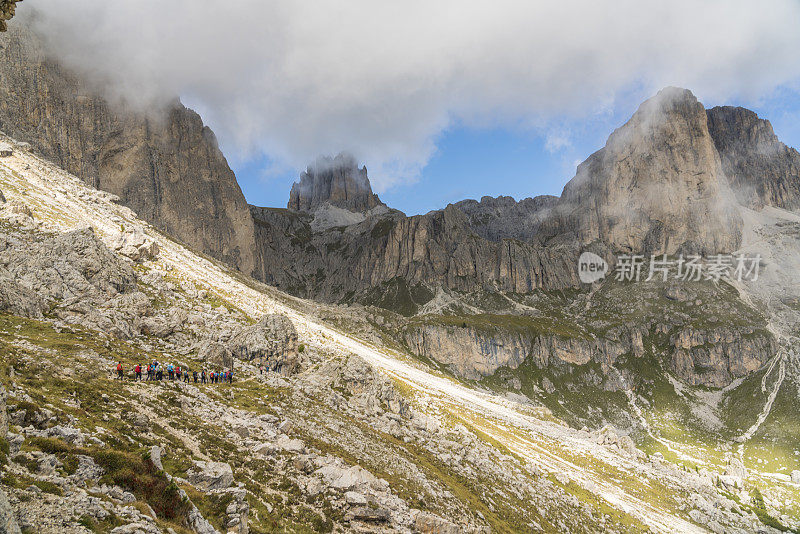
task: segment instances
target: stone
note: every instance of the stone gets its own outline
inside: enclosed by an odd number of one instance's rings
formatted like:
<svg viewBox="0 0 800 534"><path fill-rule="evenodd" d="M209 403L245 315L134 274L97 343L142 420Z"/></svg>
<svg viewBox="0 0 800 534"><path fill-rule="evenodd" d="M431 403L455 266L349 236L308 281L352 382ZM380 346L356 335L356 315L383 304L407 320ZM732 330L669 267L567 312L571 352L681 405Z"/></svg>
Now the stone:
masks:
<svg viewBox="0 0 800 534"><path fill-rule="evenodd" d="M128 413L128 419L131 424L138 429L144 431L148 431L150 427L150 420L148 416L138 411L132 411Z"/></svg>
<svg viewBox="0 0 800 534"><path fill-rule="evenodd" d="M295 453L301 453L305 451L305 445L302 440L296 439L291 439L284 435L280 435L276 441L275 445L279 448L285 451Z"/></svg>
<svg viewBox="0 0 800 534"><path fill-rule="evenodd" d="M345 499L348 505L355 505L362 506L367 504L367 500L364 494L357 492L353 491L349 491L345 493Z"/></svg>
<svg viewBox="0 0 800 534"><path fill-rule="evenodd" d="M543 377L541 381L542 387L546 393L551 394L555 392L555 387L551 381L546 377Z"/></svg>
<svg viewBox="0 0 800 534"><path fill-rule="evenodd" d="M414 522L415 529L421 534L461 534L462 529L453 523L437 515L425 512L421 512L416 515Z"/></svg>
<svg viewBox="0 0 800 534"><path fill-rule="evenodd" d="M83 433L80 430L70 426L57 425L47 430L47 435L50 437L54 437L62 440L68 443L79 446L83 444L85 440Z"/></svg>
<svg viewBox="0 0 800 534"><path fill-rule="evenodd" d="M291 321L283 315L264 315L256 325L243 328L233 336L227 345L235 358L251 362L258 366L264 365L269 371L287 375L293 374L299 368L299 348L297 331Z"/></svg>
<svg viewBox="0 0 800 534"><path fill-rule="evenodd" d="M796 484L800 484L800 470L793 470L791 473L791 479L792 483Z"/></svg>
<svg viewBox="0 0 800 534"><path fill-rule="evenodd" d="M137 522L115 528L110 531L110 534L157 534L161 531L155 524L147 522Z"/></svg>
<svg viewBox="0 0 800 534"><path fill-rule="evenodd" d="M234 363L234 355L230 348L226 345L216 341L207 340L202 343L202 347L198 353L198 357L209 366L219 369L233 369Z"/></svg>
<svg viewBox="0 0 800 534"><path fill-rule="evenodd" d="M286 433L292 432L291 431L293 427L291 421L286 420L282 422L281 422L277 429L281 432Z"/></svg>
<svg viewBox="0 0 800 534"><path fill-rule="evenodd" d="M146 235L142 227L135 227L122 232L117 236L112 244L112 248L133 261L155 260L159 252L159 244L151 237Z"/></svg>
<svg viewBox="0 0 800 534"><path fill-rule="evenodd" d="M233 485L234 478L231 466L228 463L196 461L187 473L187 479L191 484L199 489L210 491L226 489Z"/></svg>
<svg viewBox="0 0 800 534"><path fill-rule="evenodd" d="M316 479L310 479L306 486L306 492L312 497L317 495L321 493L324 489L323 483Z"/></svg>
<svg viewBox="0 0 800 534"><path fill-rule="evenodd" d="M747 477L747 471L744 465L741 460L736 456L732 456L729 460L725 470L724 475L736 478L741 481Z"/></svg>
<svg viewBox="0 0 800 534"><path fill-rule="evenodd" d="M328 485L334 489L344 492L366 487L370 485L378 482L378 478L359 466L353 466L349 468L342 468L331 465L326 465L317 470L316 473L322 476Z"/></svg>
<svg viewBox="0 0 800 534"><path fill-rule="evenodd" d="M0 531L4 534L21 534L21 530L17 522L12 508L2 488L0 488Z"/></svg>
<svg viewBox="0 0 800 534"><path fill-rule="evenodd" d="M149 455L150 460L157 471L163 471L162 456L164 451L162 447L155 445L150 448Z"/></svg>

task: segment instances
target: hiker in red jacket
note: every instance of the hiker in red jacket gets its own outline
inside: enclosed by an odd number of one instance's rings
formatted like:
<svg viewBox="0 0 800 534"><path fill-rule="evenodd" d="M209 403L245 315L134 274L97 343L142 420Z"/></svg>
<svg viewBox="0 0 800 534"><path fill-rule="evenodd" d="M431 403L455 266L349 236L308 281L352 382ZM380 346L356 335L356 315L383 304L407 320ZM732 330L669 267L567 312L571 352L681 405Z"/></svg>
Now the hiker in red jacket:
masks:
<svg viewBox="0 0 800 534"><path fill-rule="evenodd" d="M134 369L135 375L135 379L141 381L142 379L142 370L141 365L137 363Z"/></svg>
<svg viewBox="0 0 800 534"><path fill-rule="evenodd" d="M123 366L121 361L119 361L117 367L116 367L118 378L118 379L122 380L123 378Z"/></svg>

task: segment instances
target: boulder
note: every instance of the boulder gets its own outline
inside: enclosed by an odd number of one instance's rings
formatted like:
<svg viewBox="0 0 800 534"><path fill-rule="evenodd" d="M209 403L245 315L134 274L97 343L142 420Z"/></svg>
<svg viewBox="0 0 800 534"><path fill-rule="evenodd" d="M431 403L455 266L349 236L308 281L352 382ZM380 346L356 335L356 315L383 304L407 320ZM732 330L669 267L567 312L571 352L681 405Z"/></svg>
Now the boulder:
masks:
<svg viewBox="0 0 800 534"><path fill-rule="evenodd" d="M157 534L161 532L159 528L155 524L148 522L135 522L123 526L117 527L111 530L111 534Z"/></svg>
<svg viewBox="0 0 800 534"><path fill-rule="evenodd" d="M17 523L14 512L5 494L1 488L0 491L0 532L7 534L21 534L21 530Z"/></svg>
<svg viewBox="0 0 800 534"><path fill-rule="evenodd" d="M154 239L146 235L142 227L135 227L129 230L121 232L115 239L112 245L114 250L134 261L139 261L152 260L157 258L159 251L159 245Z"/></svg>
<svg viewBox="0 0 800 534"><path fill-rule="evenodd" d="M355 466L348 468L341 468L334 465L326 465L317 470L316 473L321 476L330 487L345 492L379 484L378 479L369 472L359 466Z"/></svg>
<svg viewBox="0 0 800 534"><path fill-rule="evenodd" d="M363 506L367 504L367 500L365 495L361 493L353 491L349 491L345 493L345 498L348 505L354 505Z"/></svg>
<svg viewBox="0 0 800 534"><path fill-rule="evenodd" d="M154 445L150 450L150 460L154 467L159 471L163 471L163 467L161 459L163 452L163 448L159 446Z"/></svg>
<svg viewBox="0 0 800 534"><path fill-rule="evenodd" d="M795 470L791 472L791 481L796 484L800 484L800 470Z"/></svg>
<svg viewBox="0 0 800 534"><path fill-rule="evenodd" d="M299 366L298 337L297 332L292 322L285 315L266 315L255 325L243 328L233 336L228 345L234 357L267 367L271 371L286 375L294 374Z"/></svg>
<svg viewBox="0 0 800 534"><path fill-rule="evenodd" d="M9 277L20 286L35 292L43 301L62 300L92 306L106 303L108 299L123 293L133 293L136 289L136 275L129 263L112 253L90 227L61 234L49 235L34 242L7 242L11 246L0 247L0 264L4 265Z"/></svg>
<svg viewBox="0 0 800 534"><path fill-rule="evenodd" d="M443 518L433 514L425 512L420 512L416 517L414 523L416 530L422 534L459 534L463 531L458 526Z"/></svg>
<svg viewBox="0 0 800 534"><path fill-rule="evenodd" d="M739 458L734 456L730 458L723 475L738 478L736 479L742 480L747 477L747 472L745 467L742 462Z"/></svg>
<svg viewBox="0 0 800 534"><path fill-rule="evenodd" d="M196 461L193 466L187 473L187 479L193 486L206 491L220 490L228 488L233 484L234 480L232 469L230 465L226 463L216 462L208 462Z"/></svg>
<svg viewBox="0 0 800 534"><path fill-rule="evenodd" d="M41 298L33 291L16 283L4 269L0 268L0 312L8 312L14 315L31 318L41 318L46 308L45 304Z"/></svg>
<svg viewBox="0 0 800 534"><path fill-rule="evenodd" d="M301 453L305 451L305 445L302 440L289 438L289 437L284 435L280 435L277 440L276 443L277 448L281 449L288 452Z"/></svg>
<svg viewBox="0 0 800 534"><path fill-rule="evenodd" d="M205 341L199 352L199 358L208 365L217 368L221 368L232 369L234 365L234 360L233 353L227 345L214 341Z"/></svg>

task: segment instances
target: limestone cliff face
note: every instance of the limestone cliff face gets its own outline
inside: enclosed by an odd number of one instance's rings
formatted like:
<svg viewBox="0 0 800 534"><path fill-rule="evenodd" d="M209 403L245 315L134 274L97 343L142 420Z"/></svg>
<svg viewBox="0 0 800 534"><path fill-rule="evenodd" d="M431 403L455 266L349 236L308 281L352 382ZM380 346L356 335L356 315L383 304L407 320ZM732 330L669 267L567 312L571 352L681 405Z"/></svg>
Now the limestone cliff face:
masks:
<svg viewBox="0 0 800 534"><path fill-rule="evenodd" d="M112 106L77 77L49 59L36 35L24 25L14 24L0 42L0 128L17 139L29 142L35 151L82 178L88 184L115 194L141 217L196 249L220 259L251 275L256 267L253 224L247 204L233 174L219 149L214 135L197 114L177 102L166 110L156 110L149 116Z"/></svg>
<svg viewBox="0 0 800 534"><path fill-rule="evenodd" d="M735 200L728 186L714 142L708 128L705 109L687 89L667 88L643 104L626 124L612 133L604 147L578 166L576 175L565 187L554 216L543 224L538 238L544 242L577 239L580 243L603 242L615 250L649 253L674 253L678 250L712 254L737 250L741 240L742 220L736 209Z"/></svg>
<svg viewBox="0 0 800 534"><path fill-rule="evenodd" d="M747 376L762 366L775 352L776 346L773 338L761 330L737 328L698 329L689 326L673 327L664 324L632 325L631 329L608 333L605 337L572 337L531 331L526 333L513 330L497 329L486 331L468 326L457 326L437 324L416 324L402 331L401 338L413 353L440 363L460 377L476 380L492 375L501 368L515 369L525 361L530 361L539 369L562 365L582 366L593 361L607 375L622 355L627 354L639 359L645 351L642 341L643 334L661 331L667 335L668 342L665 346L667 368L686 383L711 387L724 387L736 378Z"/></svg>
<svg viewBox="0 0 800 534"><path fill-rule="evenodd" d="M752 111L739 107L714 107L707 111L709 130L721 159L724 171L740 203L756 209L766 206L774 206L791 210L800 209L800 152L781 143L775 134L769 121L760 118Z"/></svg>
<svg viewBox="0 0 800 534"><path fill-rule="evenodd" d="M550 214L551 209L558 204L558 197L547 195L543 195L532 198L527 198L517 202L510 196L502 196L494 198L485 196L478 202L474 200L464 200L454 205L467 215L470 228L480 236L491 241L498 241L509 238L524 241L528 241L535 237L542 223Z"/></svg>
<svg viewBox="0 0 800 534"><path fill-rule="evenodd" d="M367 174L366 166L359 168L354 157L348 154L339 154L335 158L321 157L302 174L299 181L292 186L290 197L287 208L298 211L311 211L327 203L336 207L355 212L365 212L383 204L378 197L372 190Z"/></svg>
<svg viewBox="0 0 800 534"><path fill-rule="evenodd" d="M311 215L289 211L260 208L252 208L257 227L257 239L267 281L295 294L335 301L352 299L382 290L384 285L400 281L405 286L440 286L459 291L489 290L528 293L542 288L557 289L575 286L579 283L575 266L580 251L571 246L539 247L512 239L493 242L476 235L471 229L463 212L452 205L444 210L409 218L395 212L378 217L371 217L355 225L318 232L311 231Z"/></svg>
<svg viewBox="0 0 800 534"><path fill-rule="evenodd" d="M672 355L671 367L677 375L690 384L717 387L723 387L729 384L733 379L746 376L760 368L777 349L773 338L740 328L725 328L707 331L690 328L685 328L673 334L670 340L675 349Z"/></svg>
<svg viewBox="0 0 800 534"><path fill-rule="evenodd" d="M409 286L423 284L433 289L437 286L459 291L489 290L522 293L579 286L574 266L581 249L591 244L606 255L620 252L651 253L694 252L708 254L736 251L741 241L742 221L709 128L706 110L688 90L668 88L643 104L630 120L610 136L606 146L582 163L560 198L546 196L515 202L511 197L485 198L480 201L465 201L425 215L409 217L396 213L360 218L352 224L327 224L318 232L319 207L333 202L346 209L367 209L376 202L365 171L345 156L320 162L309 169L292 189L288 213L254 209L263 268L267 280L297 294L329 300L351 299L399 278ZM299 213L314 213L314 219L306 224Z"/></svg>
<svg viewBox="0 0 800 534"><path fill-rule="evenodd" d="M403 340L412 352L437 362L452 370L458 376L474 380L493 375L500 367L517 368L531 353L531 340L518 333L507 332L482 333L474 329L451 326L420 325L403 332Z"/></svg>

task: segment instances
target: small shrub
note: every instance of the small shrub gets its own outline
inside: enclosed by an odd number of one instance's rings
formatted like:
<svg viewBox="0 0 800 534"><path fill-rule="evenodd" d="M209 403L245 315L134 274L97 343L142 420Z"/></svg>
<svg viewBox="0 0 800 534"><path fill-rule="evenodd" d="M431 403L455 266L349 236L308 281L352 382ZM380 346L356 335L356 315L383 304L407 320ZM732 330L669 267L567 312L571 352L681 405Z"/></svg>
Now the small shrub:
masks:
<svg viewBox="0 0 800 534"><path fill-rule="evenodd" d="M43 452L50 454L59 455L68 453L74 450L74 447L59 439L55 438L33 437L29 439L29 444Z"/></svg>
<svg viewBox="0 0 800 534"><path fill-rule="evenodd" d="M9 449L9 444L5 438L0 438L0 467L7 465L8 461Z"/></svg>
<svg viewBox="0 0 800 534"><path fill-rule="evenodd" d="M300 353L304 353L305 349L305 345L304 344L300 344L298 348L298 352Z"/></svg>
<svg viewBox="0 0 800 534"><path fill-rule="evenodd" d="M70 454L63 458L62 460L64 472L68 476L72 475L76 473L79 465L79 461L76 455Z"/></svg>
<svg viewBox="0 0 800 534"><path fill-rule="evenodd" d="M131 492L138 498L148 503L156 513L158 517L168 520L183 520L189 512L189 502L181 497L180 490L176 484L168 480L164 473L158 471L148 457L127 452L103 450L92 454L95 460L106 472L102 480L118 485Z"/></svg>
<svg viewBox="0 0 800 534"><path fill-rule="evenodd" d="M33 484L43 491L43 492L58 496L63 496L63 490L57 485L51 482L45 481L37 481L39 480L33 482Z"/></svg>

